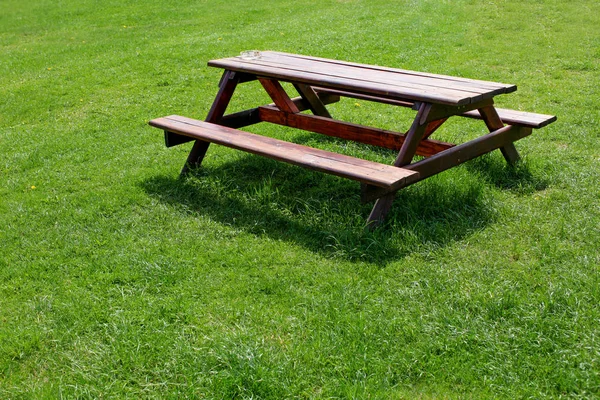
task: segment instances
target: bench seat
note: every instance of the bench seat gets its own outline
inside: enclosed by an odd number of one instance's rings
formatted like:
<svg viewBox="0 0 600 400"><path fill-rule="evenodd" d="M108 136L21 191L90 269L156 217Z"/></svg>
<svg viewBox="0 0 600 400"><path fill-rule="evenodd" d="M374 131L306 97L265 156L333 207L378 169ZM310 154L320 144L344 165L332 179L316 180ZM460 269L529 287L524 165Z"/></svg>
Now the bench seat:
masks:
<svg viewBox="0 0 600 400"><path fill-rule="evenodd" d="M537 129L541 128L557 120L556 116L528 112L518 111L508 109L496 108L496 110L502 122L508 125L517 125ZM480 113L476 110L465 112L463 115L470 118L481 119Z"/></svg>
<svg viewBox="0 0 600 400"><path fill-rule="evenodd" d="M395 191L418 179L419 173L401 168L326 151L250 133L219 125L175 115L150 120L149 124L165 131L229 147L315 170L358 181L367 184Z"/></svg>
<svg viewBox="0 0 600 400"><path fill-rule="evenodd" d="M517 125L537 129L541 128L557 120L557 116L499 108L495 108L500 118L506 125ZM329 94L359 99L367 101L373 101L405 107L413 107L415 102L390 99L376 96L356 93L319 87L315 87L315 91L320 94ZM480 113L476 110L464 112L463 116L477 119L481 119Z"/></svg>

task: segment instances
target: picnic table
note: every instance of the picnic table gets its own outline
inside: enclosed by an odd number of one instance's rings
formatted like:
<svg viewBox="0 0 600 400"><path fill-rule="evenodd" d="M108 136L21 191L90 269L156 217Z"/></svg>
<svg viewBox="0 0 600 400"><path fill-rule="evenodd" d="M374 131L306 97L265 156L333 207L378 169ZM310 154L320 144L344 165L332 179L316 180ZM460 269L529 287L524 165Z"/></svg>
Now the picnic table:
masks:
<svg viewBox="0 0 600 400"><path fill-rule="evenodd" d="M164 130L166 147L170 147L195 140L181 174L201 164L211 142L361 182L361 198L363 202L376 201L367 223L372 227L382 222L388 212L398 190L499 148L508 163L515 163L520 157L513 143L531 134L532 130L540 128L556 120L555 116L497 108L493 105L495 96L516 91L516 85L470 79L270 51L248 51L238 56L208 61L209 66L224 69L218 92L205 121L173 115L151 120L150 125ZM388 165L309 147L243 131L237 129L261 122L266 122L395 150L398 154L393 164ZM344 97L411 108L417 113L406 134L334 119L326 107ZM448 143L430 138L438 128L451 117L464 117L482 120L486 128L481 136L461 144ZM243 83L258 80L274 103L224 115L234 92ZM282 86L282 82L291 83L300 96L292 98ZM414 162L416 155L424 157Z"/></svg>

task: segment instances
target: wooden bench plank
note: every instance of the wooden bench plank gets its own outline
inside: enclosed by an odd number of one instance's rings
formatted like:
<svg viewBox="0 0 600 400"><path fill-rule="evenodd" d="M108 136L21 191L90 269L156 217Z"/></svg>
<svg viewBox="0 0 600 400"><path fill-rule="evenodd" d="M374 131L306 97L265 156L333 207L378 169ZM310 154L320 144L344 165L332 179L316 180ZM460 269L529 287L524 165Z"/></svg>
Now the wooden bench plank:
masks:
<svg viewBox="0 0 600 400"><path fill-rule="evenodd" d="M358 181L393 191L402 187L417 179L419 174L405 169L313 148L246 132L206 122L173 115L149 121L150 125L167 131L205 141L215 143L308 168Z"/></svg>
<svg viewBox="0 0 600 400"><path fill-rule="evenodd" d="M527 112L512 110L508 109L496 108L498 114L503 123L510 125L517 125L529 127L537 129L541 128L557 120L557 116L550 115ZM480 113L476 110L465 112L463 115L470 118L481 119Z"/></svg>
<svg viewBox="0 0 600 400"><path fill-rule="evenodd" d="M539 129L557 120L557 116L535 113L499 108L495 108L503 123L510 125L517 125ZM366 95L320 87L314 87L315 90L319 95L330 94L370 101L385 103L405 107L413 107L415 103L407 101L387 99L371 95ZM477 110L472 110L462 114L462 116L477 119L483 119Z"/></svg>
<svg viewBox="0 0 600 400"><path fill-rule="evenodd" d="M251 109L246 110L226 115L219 120L219 124L225 126L233 128L240 128L261 122L259 115L259 106ZM165 143L166 147L171 147L195 140L194 138L180 135L170 132L165 132ZM338 95L323 92L317 94L320 101L325 105L338 102L340 98ZM296 97L291 99L300 112L309 109L309 104L301 97ZM271 107L275 106L273 102L266 107Z"/></svg>

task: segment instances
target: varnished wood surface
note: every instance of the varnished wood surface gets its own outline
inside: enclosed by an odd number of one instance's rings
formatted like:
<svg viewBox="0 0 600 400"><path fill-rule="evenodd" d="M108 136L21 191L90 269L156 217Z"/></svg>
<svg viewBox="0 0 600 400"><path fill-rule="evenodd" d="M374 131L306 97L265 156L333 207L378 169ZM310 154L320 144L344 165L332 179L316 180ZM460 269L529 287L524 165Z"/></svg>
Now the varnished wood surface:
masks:
<svg viewBox="0 0 600 400"><path fill-rule="evenodd" d="M517 90L515 85L461 78L383 67L268 51L262 51L257 58L247 58L240 56L209 61L208 65L274 79L361 93L380 96L391 99L422 101L451 105L471 104L503 93L507 93Z"/></svg>
<svg viewBox="0 0 600 400"><path fill-rule="evenodd" d="M304 114L296 114L283 112L272 106L264 106L258 108L259 120L335 137L399 151L405 139L405 135L395 132L331 119L326 117ZM416 150L416 154L422 156L431 156L454 146L453 144L443 142L435 140L423 140L419 144Z"/></svg>
<svg viewBox="0 0 600 400"><path fill-rule="evenodd" d="M517 125L539 129L557 120L556 116L501 108L495 107L495 108L503 123L511 125ZM327 94L334 94L339 96L359 99L369 101L394 105L405 107L414 107L414 102L398 100L394 100L378 97L338 90L315 87L316 92L322 95ZM472 110L460 114L463 116L475 119L483 119L477 110Z"/></svg>
<svg viewBox="0 0 600 400"><path fill-rule="evenodd" d="M148 124L166 131L193 137L198 140L214 143L241 150L297 165L335 175L359 181L368 184L392 190L396 190L417 179L419 174L405 169L330 152L254 134L206 122L174 115L152 120Z"/></svg>
<svg viewBox="0 0 600 400"><path fill-rule="evenodd" d="M537 129L541 128L557 120L557 116L550 115L504 109L495 107L496 111L502 122L511 125L517 125L529 127ZM463 115L470 118L482 119L480 114L477 110L473 110L464 113Z"/></svg>

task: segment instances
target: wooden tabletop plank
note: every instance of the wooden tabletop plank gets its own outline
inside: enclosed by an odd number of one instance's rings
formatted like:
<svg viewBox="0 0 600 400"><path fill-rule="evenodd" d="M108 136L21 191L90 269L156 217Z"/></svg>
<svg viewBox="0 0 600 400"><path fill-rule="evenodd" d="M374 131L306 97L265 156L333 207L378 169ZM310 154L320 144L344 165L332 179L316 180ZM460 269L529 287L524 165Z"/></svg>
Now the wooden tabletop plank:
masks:
<svg viewBox="0 0 600 400"><path fill-rule="evenodd" d="M386 72L383 73L356 67L345 67L332 64L308 62L291 62L290 59L282 59L276 60L271 58L263 57L256 60L249 60L248 62L266 67L286 69L301 72L309 72L321 75L322 79L335 78L340 78L349 79L377 84L389 85L402 90L420 90L429 91L450 96L478 98L499 93L496 89L485 89L468 86L431 78L419 78Z"/></svg>
<svg viewBox="0 0 600 400"><path fill-rule="evenodd" d="M460 105L474 103L504 93L515 91L517 86L505 84L440 75L326 59L276 52L266 51L259 53L259 57L233 57L209 61L211 66L270 77L277 79L304 83L332 88L378 95L394 99L408 99L416 101L427 101L441 104Z"/></svg>
<svg viewBox="0 0 600 400"><path fill-rule="evenodd" d="M461 77L407 70L403 69L387 67L336 60L303 55L271 51L265 51L260 53L273 54L294 58L327 62L376 70L407 74L416 76L437 78L460 82L476 84L484 88L500 89L507 90L503 93L509 93L516 90L517 86L513 84L508 84L496 82L479 80Z"/></svg>
<svg viewBox="0 0 600 400"><path fill-rule="evenodd" d="M308 71L301 71L265 65L255 60L244 60L238 57L208 61L208 65L215 67L267 77L285 81L305 83L311 85L351 91L356 91L367 94L372 94L395 99L407 99L452 105L465 105L481 100L481 95L469 96L457 91L453 93L441 93L425 87L418 88L404 87L393 85L340 77L323 75L324 74Z"/></svg>
<svg viewBox="0 0 600 400"><path fill-rule="evenodd" d="M428 74L422 74L415 72L403 70L385 68L374 66L369 66L362 64L350 64L333 60L319 59L308 59L283 53L263 52L260 59L266 61L277 63L283 65L304 69L318 70L328 74L342 74L342 76L352 76L360 74L360 76L370 80L387 83L411 83L433 87L477 93L487 93L491 91L496 94L504 93L506 89L505 85L485 81L467 80L457 80L447 76Z"/></svg>

